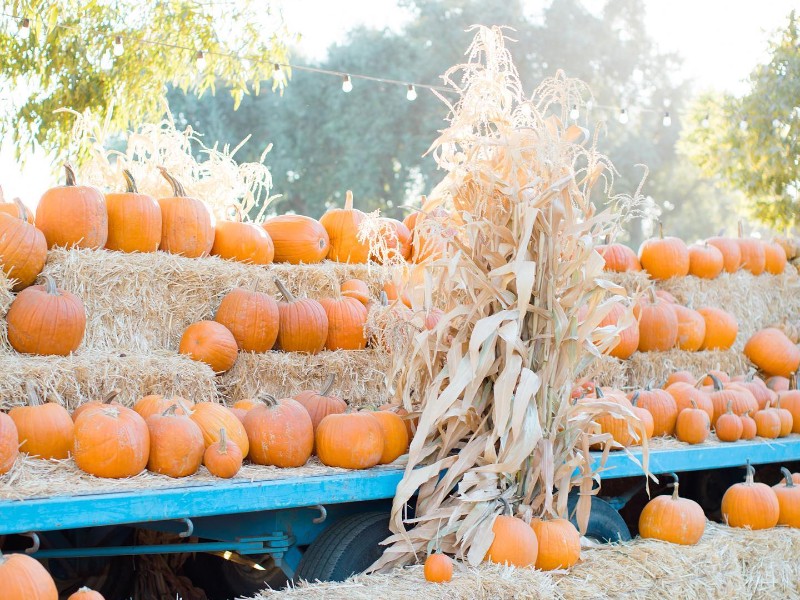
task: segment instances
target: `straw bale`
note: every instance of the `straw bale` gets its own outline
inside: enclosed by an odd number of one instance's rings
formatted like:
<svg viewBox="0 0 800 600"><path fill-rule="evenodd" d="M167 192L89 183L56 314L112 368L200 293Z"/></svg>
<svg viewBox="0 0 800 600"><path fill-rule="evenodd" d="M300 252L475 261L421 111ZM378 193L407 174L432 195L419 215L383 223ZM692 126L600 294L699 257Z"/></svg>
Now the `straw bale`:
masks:
<svg viewBox="0 0 800 600"><path fill-rule="evenodd" d="M627 362L607 355L604 355L599 358L590 366L582 377L604 387L623 388L627 386L628 376L628 366Z"/></svg>
<svg viewBox="0 0 800 600"><path fill-rule="evenodd" d="M259 290L278 295L273 280L278 276L293 294L317 298L333 295L344 280L352 278L363 278L376 298L388 278L387 269L378 265L347 265L328 261L314 265L277 264L262 266L244 264L212 257L192 259L161 252L141 254L104 251L55 249L50 252L44 272L53 276L59 286L80 296L86 306L87 324L84 347L130 350L176 349L184 329L195 321L212 318L223 296L234 287L257 285Z"/></svg>
<svg viewBox="0 0 800 600"><path fill-rule="evenodd" d="M687 370L695 374L700 375L712 369L718 369L734 375L747 373L751 365L744 355L739 350L690 352L675 349L664 352L636 352L627 360L628 372L628 387L632 389L646 385L650 381L655 380L656 386L664 383L669 374L677 370Z"/></svg>
<svg viewBox="0 0 800 600"><path fill-rule="evenodd" d="M116 401L130 406L138 399L149 393L165 393L176 394L196 402L216 400L217 396L214 374L208 366L172 352L158 352L125 354L85 350L67 357L22 355L12 352L0 352L0 371L4 374L0 381L0 409L6 410L12 407L25 404L24 381L31 380L44 395L72 410L82 403L102 398L110 389L119 388L121 392Z"/></svg>
<svg viewBox="0 0 800 600"><path fill-rule="evenodd" d="M313 355L272 351L265 353L240 353L235 366L220 378L220 388L225 397L231 401L253 397L258 391L265 391L277 397L287 397L307 389L321 389L324 381L331 372L337 376L332 392L354 406L380 405L388 399L386 376L390 359L386 353L372 348L359 351L326 351Z"/></svg>
<svg viewBox="0 0 800 600"><path fill-rule="evenodd" d="M603 278L616 284L626 289L629 296L633 296L639 292L647 289L653 283L645 271L637 272L603 272Z"/></svg>
<svg viewBox="0 0 800 600"><path fill-rule="evenodd" d="M5 275L1 269L0 272L0 315L5 316L14 298L14 295L11 290L12 283ZM0 347L9 347L7 339L7 325L4 317L0 321Z"/></svg>

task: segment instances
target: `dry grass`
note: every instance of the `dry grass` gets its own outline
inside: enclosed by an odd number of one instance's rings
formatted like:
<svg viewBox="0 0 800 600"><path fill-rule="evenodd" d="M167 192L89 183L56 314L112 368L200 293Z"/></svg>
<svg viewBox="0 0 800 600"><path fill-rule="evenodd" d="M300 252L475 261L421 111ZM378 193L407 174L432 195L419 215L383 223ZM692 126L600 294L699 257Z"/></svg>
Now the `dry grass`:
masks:
<svg viewBox="0 0 800 600"><path fill-rule="evenodd" d="M687 370L699 376L713 369L719 369L732 375L746 374L751 366L748 360L739 350L690 352L675 349L664 352L637 352L626 362L628 387L632 389L646 385L649 381L655 381L657 386L663 385L668 375L677 370Z"/></svg>
<svg viewBox="0 0 800 600"><path fill-rule="evenodd" d="M586 380L593 381L599 385L605 387L610 387L621 389L628 387L628 361L624 361L607 355L603 355L590 365L585 372L581 375L580 380Z"/></svg>
<svg viewBox="0 0 800 600"><path fill-rule="evenodd" d="M14 295L11 290L12 284L2 271L0 269L0 316L4 317L8 310L14 298ZM0 348L9 347L7 336L7 324L4 318L0 318Z"/></svg>

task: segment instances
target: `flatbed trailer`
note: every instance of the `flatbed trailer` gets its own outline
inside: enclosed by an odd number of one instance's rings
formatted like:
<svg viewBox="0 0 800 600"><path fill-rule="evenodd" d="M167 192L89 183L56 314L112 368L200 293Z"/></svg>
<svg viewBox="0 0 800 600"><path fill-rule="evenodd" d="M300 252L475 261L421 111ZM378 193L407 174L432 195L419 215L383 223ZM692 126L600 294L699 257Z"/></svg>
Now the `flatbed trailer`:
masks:
<svg viewBox="0 0 800 600"><path fill-rule="evenodd" d="M0 500L0 534L17 540L3 552L24 551L57 567L108 566L110 559L145 554L200 553L214 557L215 564L199 568L220 589L209 597L221 598L296 577L307 579L341 579L371 563L380 551L378 542L387 535L388 512L403 471L396 468L382 467L366 470L258 481L236 480L206 484L182 485L178 480L172 488L77 495L56 495L18 500ZM779 466L800 462L800 434L781 439L705 445L650 450L648 467L651 474L680 473L714 477L732 468L730 480L741 479L744 465ZM645 488L640 451L626 452L611 452L599 473L601 480L618 480L625 485L610 485L613 493L593 500L589 537L609 540L629 538L628 528L617 512ZM182 538L179 543L137 545L129 533L137 529L173 532ZM121 573L106 567L102 581L120 583ZM600 465L601 453L593 453L596 467Z"/></svg>

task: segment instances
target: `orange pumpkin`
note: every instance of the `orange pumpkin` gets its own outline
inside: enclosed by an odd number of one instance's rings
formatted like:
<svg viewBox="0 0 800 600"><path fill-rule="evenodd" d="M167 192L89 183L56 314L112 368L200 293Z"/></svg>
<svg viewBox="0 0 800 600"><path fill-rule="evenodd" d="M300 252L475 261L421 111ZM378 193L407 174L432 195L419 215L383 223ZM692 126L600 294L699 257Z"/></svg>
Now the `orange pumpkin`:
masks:
<svg viewBox="0 0 800 600"><path fill-rule="evenodd" d="M674 432L678 414L675 400L669 393L663 390L650 388L652 384L648 384L644 389L633 392L631 400L632 404L648 410L651 414L653 418L654 425L653 436L672 435Z"/></svg>
<svg viewBox="0 0 800 600"><path fill-rule="evenodd" d="M783 409L787 410L792 416L793 423L792 426L792 433L800 433L800 392L796 388L796 377L792 374L790 389L778 393L778 401Z"/></svg>
<svg viewBox="0 0 800 600"><path fill-rule="evenodd" d="M261 227L253 223L246 223L242 221L242 213L240 208L236 206L236 219L232 221L225 220L216 222L214 239L210 254L224 259L237 261L241 263L262 265L272 263L274 256L274 245L268 233Z"/></svg>
<svg viewBox="0 0 800 600"><path fill-rule="evenodd" d="M204 202L187 196L182 184L170 174L163 167L159 167L159 171L172 187L173 196L157 200L161 208L162 220L162 228L160 244L160 249L169 253L178 254L191 258L208 256L213 246L215 234L214 225L211 214Z"/></svg>
<svg viewBox="0 0 800 600"><path fill-rule="evenodd" d="M42 232L26 220L25 216L29 213L19 199L15 199L19 217L0 212L0 263L2 270L8 278L15 280L13 291L19 291L33 284L45 265L47 252L47 242Z"/></svg>
<svg viewBox="0 0 800 600"><path fill-rule="evenodd" d="M371 300L368 286L364 281L357 279L351 279L342 283L340 287L340 291L343 296L346 296L357 300L366 306L368 306Z"/></svg>
<svg viewBox="0 0 800 600"><path fill-rule="evenodd" d="M447 249L447 240L438 233L439 226L443 225L450 216L445 208L438 206L427 212L417 211L406 217L403 221L411 232L412 258L413 263L420 263L440 258ZM426 198L422 195L422 205L426 204Z"/></svg>
<svg viewBox="0 0 800 600"><path fill-rule="evenodd" d="M708 415L711 421L714 416L714 407L708 393L702 390L698 389L692 384L684 382L677 382L666 387L666 391L672 396L676 403L678 414L683 410L695 406L705 411Z"/></svg>
<svg viewBox="0 0 800 600"><path fill-rule="evenodd" d="M713 378L716 377L722 385L731 381L730 376L726 373L722 371L718 370L710 370L702 380L702 386L713 386L714 384Z"/></svg>
<svg viewBox="0 0 800 600"><path fill-rule="evenodd" d="M765 408L768 401L775 405L778 395L768 388L766 386L760 379L750 379L752 380L737 381L737 386L746 389L752 394L756 401L758 410Z"/></svg>
<svg viewBox="0 0 800 600"><path fill-rule="evenodd" d="M646 240L642 243L639 252L639 259L643 269L647 271L653 279L661 280L688 275L690 262L688 249L683 241L674 237L663 237L663 225L659 221L659 237Z"/></svg>
<svg viewBox="0 0 800 600"><path fill-rule="evenodd" d="M387 254L387 258L392 259L402 258L404 260L409 260L412 254L411 239L411 232L407 226L402 222L396 219L380 217L379 220L385 244L388 250ZM381 258L373 255L371 258L376 259Z"/></svg>
<svg viewBox="0 0 800 600"><path fill-rule="evenodd" d="M723 267L726 273L733 273L739 270L742 264L742 256L740 247L738 242L735 238L719 237L713 237L706 240L706 243L717 248L721 253L723 257Z"/></svg>
<svg viewBox="0 0 800 600"><path fill-rule="evenodd" d="M600 255L604 258L605 262L604 270L614 272L637 272L643 270L636 254L630 247L623 244L617 243L605 243L607 244L597 246L596 249Z"/></svg>
<svg viewBox="0 0 800 600"><path fill-rule="evenodd" d="M664 386L665 389L669 388L669 386L675 383L680 382L688 383L693 385L696 381L697 378L690 372L686 370L680 370L672 373L668 376Z"/></svg>
<svg viewBox="0 0 800 600"><path fill-rule="evenodd" d="M678 332L678 320L673 305L658 298L651 287L649 298L642 298L637 304L635 309L639 322L639 351L665 351L673 348L677 340Z"/></svg>
<svg viewBox="0 0 800 600"><path fill-rule="evenodd" d="M195 405L190 417L200 428L203 435L204 443L206 448L220 440L220 430L225 429L229 439L235 443L241 451L243 456L247 456L249 451L248 437L243 425L235 415L228 408L223 405L212 402L201 402Z"/></svg>
<svg viewBox="0 0 800 600"><path fill-rule="evenodd" d="M368 242L362 242L358 240L359 227L365 216L363 212L353 208L353 194L349 189L346 193L344 209L331 209L320 218L320 222L327 231L330 241L330 248L328 254L329 259L337 262L348 263L367 263L370 255L370 246Z"/></svg>
<svg viewBox="0 0 800 600"><path fill-rule="evenodd" d="M226 294L223 298L213 320L223 325L230 331L239 349L248 352L265 352L271 349L275 344L278 336L279 326L279 316L278 303L270 296L252 289L246 289L237 287Z"/></svg>
<svg viewBox="0 0 800 600"><path fill-rule="evenodd" d="M132 175L127 169L122 171L127 185L125 192L107 194L105 198L108 216L108 236L105 247L110 250L116 250L124 252L153 252L157 250L161 241L162 227L161 208L155 198L147 194L139 193Z"/></svg>
<svg viewBox="0 0 800 600"><path fill-rule="evenodd" d="M736 318L730 313L722 309L711 307L704 307L697 311L705 321L705 335L700 350L726 350L731 348L735 342L738 331L738 324Z"/></svg>
<svg viewBox="0 0 800 600"><path fill-rule="evenodd" d="M194 403L181 397L177 396L170 397L165 395L155 394L142 397L134 404L133 410L146 420L153 415L162 413L173 404L177 404L176 414L183 415L181 414L189 415L194 407Z"/></svg>
<svg viewBox="0 0 800 600"><path fill-rule="evenodd" d="M753 417L756 423L757 433L758 436L769 439L775 439L779 437L781 430L781 422L779 414L768 405L764 410L760 410L755 413Z"/></svg>
<svg viewBox="0 0 800 600"><path fill-rule="evenodd" d="M783 247L774 241L769 243L764 243L765 257L765 271L774 275L779 275L784 272L787 262L787 256Z"/></svg>
<svg viewBox="0 0 800 600"><path fill-rule="evenodd" d="M355 299L344 296L337 298L324 298L319 301L326 313L328 322L328 332L324 347L329 350L358 350L366 348L367 338L366 333L367 309L362 303Z"/></svg>
<svg viewBox="0 0 800 600"><path fill-rule="evenodd" d="M243 422L250 445L250 460L256 464L269 465L280 467L299 467L305 465L312 453L314 446L314 428L309 414L301 404L290 398L279 400L266 396L267 402L248 411Z"/></svg>
<svg viewBox="0 0 800 600"><path fill-rule="evenodd" d="M113 402L115 398L119 395L120 391L119 389L113 389L100 401L92 401L84 403L75 408L72 413L71 417L74 423L82 413L93 408L103 407L112 404L120 404L117 402Z"/></svg>
<svg viewBox="0 0 800 600"><path fill-rule="evenodd" d="M225 428L222 428L219 433L218 441L216 441L207 447L203 457L203 461L206 467L212 475L222 478L231 478L235 476L241 468L243 460L243 456L242 451L236 443L228 439Z"/></svg>
<svg viewBox="0 0 800 600"><path fill-rule="evenodd" d="M98 249L105 246L108 235L108 217L104 198L102 193L94 187L76 185L75 174L70 164L65 164L66 182L64 186L57 186L46 191L37 205L35 222L37 227L44 234L49 248L57 246Z"/></svg>
<svg viewBox="0 0 800 600"><path fill-rule="evenodd" d="M580 535L576 528L569 520L561 518L544 520L536 518L532 520L530 525L536 535L538 547L535 565L537 569L543 570L566 569L576 564L580 558Z"/></svg>
<svg viewBox="0 0 800 600"><path fill-rule="evenodd" d="M790 390L789 378L781 376L773 376L768 378L765 382L766 386L770 389L778 393Z"/></svg>
<svg viewBox="0 0 800 600"><path fill-rule="evenodd" d="M378 420L381 427L383 436L383 451L380 459L379 464L388 464L393 462L398 458L407 452L409 445L409 438L405 423L401 417L394 412L386 411L376 411L371 414Z"/></svg>
<svg viewBox="0 0 800 600"><path fill-rule="evenodd" d="M17 553L6 555L0 554L0 582L2 582L2 600L58 600L59 596L54 580L43 566L35 559L25 554Z"/></svg>
<svg viewBox="0 0 800 600"><path fill-rule="evenodd" d="M413 439L419 419L419 417L411 418L409 416L409 412L404 408L398 404L387 403L380 406L378 410L394 412L403 420L408 434L409 440Z"/></svg>
<svg viewBox="0 0 800 600"><path fill-rule="evenodd" d="M484 558L485 561L517 567L532 567L536 565L539 543L533 528L520 519L510 515L497 515L492 527L493 540Z"/></svg>
<svg viewBox="0 0 800 600"><path fill-rule="evenodd" d="M689 499L679 497L679 483L677 475L673 474L674 482L674 488L671 496L661 495L654 498L644 507L639 518L639 532L641 537L647 539L656 539L682 545L693 545L700 541L704 532L706 523L706 517L700 505Z"/></svg>
<svg viewBox="0 0 800 600"><path fill-rule="evenodd" d="M11 409L8 414L13 421L17 431L20 444L19 451L27 453L34 457L46 459L64 459L68 457L73 446L74 432L74 424L67 410L62 406L53 402L42 403L40 398L33 390L32 385L28 385L26 390L28 406L16 407Z"/></svg>
<svg viewBox="0 0 800 600"><path fill-rule="evenodd" d="M773 486L774 491L778 500L779 508L779 516L777 524L795 528L800 528L800 487L796 484L790 471L782 466L781 471L784 476L784 481Z"/></svg>
<svg viewBox="0 0 800 600"><path fill-rule="evenodd" d="M199 427L186 415L177 414L178 404L173 404L162 413L150 416L146 422L150 436L150 446L147 470L176 478L184 477L196 473L201 464L205 449L203 435Z"/></svg>
<svg viewBox="0 0 800 600"><path fill-rule="evenodd" d="M699 312L683 306L676 304L673 306L678 322L677 347L682 350L694 352L700 349L704 341L706 334L706 323L703 315Z"/></svg>
<svg viewBox="0 0 800 600"><path fill-rule="evenodd" d="M223 325L215 321L204 320L189 325L184 332L180 342L179 353L186 355L194 360L206 363L216 373L224 373L233 367L238 355L238 346L233 334Z"/></svg>
<svg viewBox="0 0 800 600"><path fill-rule="evenodd" d="M19 438L17 428L13 419L5 413L0 412L0 475L7 473L14 465L19 452Z"/></svg>
<svg viewBox="0 0 800 600"><path fill-rule="evenodd" d="M148 464L150 441L149 431L147 425L140 415L131 409L118 405L110 405L88 409L79 416L75 423L73 450L73 456L76 466L85 472L98 477L115 478L132 477L142 472Z"/></svg>
<svg viewBox="0 0 800 600"><path fill-rule="evenodd" d="M642 431L632 432L627 422L623 419L618 418L608 412L604 412L595 417L595 421L600 427L601 432L610 434L616 443L622 446L627 447L639 443ZM634 408L630 401L625 397L624 393L611 390L605 391L601 388L597 387L595 390L595 397L585 397L578 402L593 402L597 400L619 404L633 411ZM646 425L643 420L642 429L646 431Z"/></svg>
<svg viewBox="0 0 800 600"><path fill-rule="evenodd" d="M29 287L20 292L13 301L6 316L9 343L17 352L29 354L66 356L75 351L80 346L85 332L86 316L83 303L77 296L56 287L55 281L48 275L44 275L45 283Z"/></svg>
<svg viewBox="0 0 800 600"><path fill-rule="evenodd" d="M728 402L731 402L732 410L736 415L740 415L749 410L753 411L757 410L757 403L754 397L747 389L742 387L735 383L722 384L716 377L713 377L714 381L712 390L709 395L711 399L714 409L714 415L712 418L712 424L715 424L720 415L727 410Z"/></svg>
<svg viewBox="0 0 800 600"><path fill-rule="evenodd" d="M735 484L726 491L722 498L721 511L723 519L729 526L734 527L748 528L754 530L768 529L776 526L778 522L780 513L780 506L774 490L765 484L761 483L754 483L754 468L748 463L745 482Z"/></svg>
<svg viewBox="0 0 800 600"><path fill-rule="evenodd" d="M315 441L317 454L321 462L325 465L350 469L363 469L370 468L378 464L383 456L384 448L383 431L380 423L371 412L354 412L341 414L331 414L322 419L316 431Z"/></svg>
<svg viewBox="0 0 800 600"><path fill-rule="evenodd" d="M445 583L452 580L453 572L453 560L448 556L441 553L433 553L428 556L424 564L423 570L426 581L434 583Z"/></svg>
<svg viewBox="0 0 800 600"><path fill-rule="evenodd" d="M793 414L788 410L781 407L780 399L778 397L774 410L779 417L781 425L778 437L786 437L792 432L793 424ZM770 403L768 400L767 407Z"/></svg>
<svg viewBox="0 0 800 600"><path fill-rule="evenodd" d="M655 295L662 300L667 302L673 305L679 304L675 296L669 292L665 290L656 290Z"/></svg>
<svg viewBox="0 0 800 600"><path fill-rule="evenodd" d="M329 395L335 381L335 374L330 374L323 385L322 389L318 392L311 390L303 391L292 397L305 408L311 419L314 432L323 418L330 414L340 414L345 412L347 408L347 403L340 398L336 396Z"/></svg>
<svg viewBox="0 0 800 600"><path fill-rule="evenodd" d="M2 187L0 187L0 213L8 214L13 217L22 219L31 225L35 224L33 213L23 205L24 210L24 214L20 212L20 205L23 202L18 198L14 198L14 200L6 203Z"/></svg>
<svg viewBox="0 0 800 600"><path fill-rule="evenodd" d="M741 253L742 263L742 268L750 272L754 275L760 275L765 271L766 263L766 255L763 242L759 239L743 237L743 226L741 222L739 224L739 237L738 241Z"/></svg>
<svg viewBox="0 0 800 600"><path fill-rule="evenodd" d="M84 586L74 593L69 596L67 600L104 600L104 598L99 592L92 590L88 587Z"/></svg>
<svg viewBox="0 0 800 600"><path fill-rule="evenodd" d="M328 319L326 311L320 303L311 299L296 299L279 280L275 278L275 283L285 300L279 303L279 330L277 340L277 347L284 351L291 352L303 352L313 354L320 352L325 346L328 335Z"/></svg>
<svg viewBox="0 0 800 600"><path fill-rule="evenodd" d="M310 217L299 215L283 215L268 219L261 225L271 238L274 248L274 261L295 264L313 264L318 263L325 259L328 254L330 246L330 240L327 232L321 223Z"/></svg>
<svg viewBox="0 0 800 600"><path fill-rule="evenodd" d="M607 352L610 356L624 360L628 358L637 350L639 343L639 322L634 322L619 333L619 343ZM610 311L599 323L597 327L616 326L621 318L626 314L627 308L620 303L613 305Z"/></svg>
<svg viewBox="0 0 800 600"><path fill-rule="evenodd" d="M800 364L800 349L788 338L784 332L776 328L767 328L754 333L744 346L744 355L761 370L770 375L779 375L787 377L796 372Z"/></svg>
<svg viewBox="0 0 800 600"><path fill-rule="evenodd" d="M755 420L751 416L751 411L747 410L744 414L740 415L740 419L742 424L741 440L753 440L757 434L757 426Z"/></svg>
<svg viewBox="0 0 800 600"><path fill-rule="evenodd" d="M387 281L383 286L382 290L386 295L387 302L394 302L401 301L404 306L411 309L411 301L406 288L403 284L399 285L392 281Z"/></svg>
<svg viewBox="0 0 800 600"><path fill-rule="evenodd" d="M698 444L703 443L707 440L710 433L711 424L709 415L706 411L697 407L695 400L690 400L692 407L681 410L677 417L676 426L676 437L681 441L690 444Z"/></svg>
<svg viewBox="0 0 800 600"><path fill-rule="evenodd" d="M711 245L707 242L703 244L694 244L688 248L690 262L689 269L689 274L700 278L711 279L718 277L723 270L724 265L724 261L722 253L716 246Z"/></svg>
<svg viewBox="0 0 800 600"><path fill-rule="evenodd" d="M742 438L743 426L742 419L732 411L732 401L728 401L726 411L717 418L714 424L715 432L719 440L723 442L735 442Z"/></svg>

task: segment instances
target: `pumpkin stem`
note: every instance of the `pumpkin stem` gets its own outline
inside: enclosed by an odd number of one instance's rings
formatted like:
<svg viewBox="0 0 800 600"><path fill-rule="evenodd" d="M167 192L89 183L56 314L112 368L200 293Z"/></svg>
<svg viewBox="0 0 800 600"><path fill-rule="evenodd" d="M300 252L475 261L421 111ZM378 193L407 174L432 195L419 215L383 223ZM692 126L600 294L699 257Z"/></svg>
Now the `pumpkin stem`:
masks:
<svg viewBox="0 0 800 600"><path fill-rule="evenodd" d="M726 408L726 414L733 414L732 407L732 402L730 399L727 403Z"/></svg>
<svg viewBox="0 0 800 600"><path fill-rule="evenodd" d="M603 399L605 396L600 387L599 386L595 386L595 394L597 399ZM638 399L638 393L634 396Z"/></svg>
<svg viewBox="0 0 800 600"><path fill-rule="evenodd" d="M651 286L648 291L649 292L651 304L655 304L659 303L659 299L656 293L655 287Z"/></svg>
<svg viewBox="0 0 800 600"><path fill-rule="evenodd" d="M707 376L712 380L714 388L714 391L717 392L721 391L725 388L724 387L720 379L713 374L708 372Z"/></svg>
<svg viewBox="0 0 800 600"><path fill-rule="evenodd" d="M743 238L744 237L743 232L743 224L742 220L739 220L738 223L738 234L739 238Z"/></svg>
<svg viewBox="0 0 800 600"><path fill-rule="evenodd" d="M274 282L279 291L283 296L286 301L287 302L291 303L296 301L295 297L291 293L279 279L275 277Z"/></svg>
<svg viewBox="0 0 800 600"><path fill-rule="evenodd" d="M676 473L668 473L667 475L673 478L673 482L667 485L673 487L673 491L672 498L674 500L679 500L679 479Z"/></svg>
<svg viewBox="0 0 800 600"><path fill-rule="evenodd" d="M755 470L748 459L746 466L747 472L745 482L746 485L753 485L754 481L754 474Z"/></svg>
<svg viewBox="0 0 800 600"><path fill-rule="evenodd" d="M173 403L166 409L162 412L162 416L171 416L175 415L178 405L177 403Z"/></svg>
<svg viewBox="0 0 800 600"><path fill-rule="evenodd" d="M388 296L386 292L385 291L381 291L379 298L381 306L386 307L388 306Z"/></svg>
<svg viewBox="0 0 800 600"><path fill-rule="evenodd" d="M218 451L219 454L227 454L227 436L225 428L220 428L220 435Z"/></svg>
<svg viewBox="0 0 800 600"><path fill-rule="evenodd" d="M272 395L266 392L259 392L254 399L265 404L265 405L269 407L277 405L277 399Z"/></svg>
<svg viewBox="0 0 800 600"><path fill-rule="evenodd" d="M690 399L690 401L692 409L698 409L696 401L694 399Z"/></svg>
<svg viewBox="0 0 800 600"><path fill-rule="evenodd" d="M132 174L128 169L124 169L122 173L126 183L126 193L138 193L138 189L135 181Z"/></svg>
<svg viewBox="0 0 800 600"><path fill-rule="evenodd" d="M353 210L353 194L351 190L347 190L346 192L346 196L345 201L344 210Z"/></svg>
<svg viewBox="0 0 800 600"><path fill-rule="evenodd" d="M76 186L76 178L74 170L72 166L68 163L64 163L64 167L66 175L66 179L65 186Z"/></svg>
<svg viewBox="0 0 800 600"><path fill-rule="evenodd" d="M631 399L631 404L635 407L636 407L639 400L640 395L640 391L637 390L633 395Z"/></svg>
<svg viewBox="0 0 800 600"><path fill-rule="evenodd" d="M781 472L785 479L785 485L790 488L795 486L792 476L791 472L785 467L781 467Z"/></svg>
<svg viewBox="0 0 800 600"><path fill-rule="evenodd" d="M745 377L745 381L748 382L752 382L753 378L756 373L756 369L755 369L751 367L747 373Z"/></svg>
<svg viewBox="0 0 800 600"><path fill-rule="evenodd" d="M611 235L609 232L608 234L606 234L604 242L606 246L611 244Z"/></svg>
<svg viewBox="0 0 800 600"><path fill-rule="evenodd" d="M233 208L234 212L234 222L243 223L243 216L241 208L238 204L230 204L227 208Z"/></svg>
<svg viewBox="0 0 800 600"><path fill-rule="evenodd" d="M319 393L320 396L327 396L334 384L336 377L334 373L330 373L327 378L324 384L322 389Z"/></svg>
<svg viewBox="0 0 800 600"><path fill-rule="evenodd" d="M501 502L503 506L503 513L507 516L513 516L513 515L510 504L505 498L501 496L497 499Z"/></svg>
<svg viewBox="0 0 800 600"><path fill-rule="evenodd" d="M13 203L17 206L19 219L25 222L28 222L28 218L29 212L26 206L22 202L19 198L14 198Z"/></svg>
<svg viewBox="0 0 800 600"><path fill-rule="evenodd" d="M44 285L46 293L50 295L58 295L58 291L54 278L47 274L42 275L44 281Z"/></svg>
<svg viewBox="0 0 800 600"><path fill-rule="evenodd" d="M108 404L117 396L121 393L121 390L117 388L114 389L108 392L101 403L104 404Z"/></svg>
<svg viewBox="0 0 800 600"><path fill-rule="evenodd" d="M644 389L646 390L644 391L651 391L655 383L655 379L651 379L646 385Z"/></svg>
<svg viewBox="0 0 800 600"><path fill-rule="evenodd" d="M789 381L789 389L792 390L796 390L797 388L797 374L793 372L790 376Z"/></svg>
<svg viewBox="0 0 800 600"><path fill-rule="evenodd" d="M664 238L663 229L663 223L659 220L657 221L658 225L658 228L659 238L662 239Z"/></svg>
<svg viewBox="0 0 800 600"><path fill-rule="evenodd" d="M168 181L172 188L174 197L185 197L186 195L185 190L181 183L174 177L163 167L158 167L159 170L162 176Z"/></svg>

